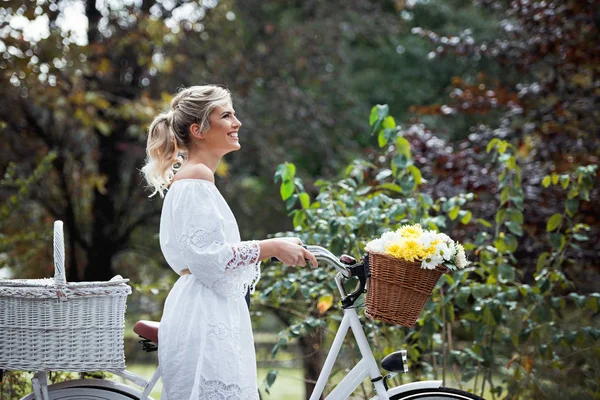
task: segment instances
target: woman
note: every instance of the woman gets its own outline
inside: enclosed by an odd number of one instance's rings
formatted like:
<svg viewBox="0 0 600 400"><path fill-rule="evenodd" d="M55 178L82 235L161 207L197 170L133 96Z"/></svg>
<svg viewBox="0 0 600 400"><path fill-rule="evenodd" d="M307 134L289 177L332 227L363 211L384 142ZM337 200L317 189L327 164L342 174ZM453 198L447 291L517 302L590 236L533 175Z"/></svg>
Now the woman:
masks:
<svg viewBox="0 0 600 400"><path fill-rule="evenodd" d="M301 241L297 238L254 241L241 241L235 217L214 183L214 174L221 159L226 154L240 149L238 133L242 123L235 116L229 91L219 85L193 86L181 91L171 100L171 110L156 117L150 126L147 144L147 159L142 171L154 194L164 196L160 227L160 245L167 262L181 276L173 287L166 300L159 332L159 363L163 384L163 400L258 399L255 353L250 316L244 297L248 291L252 292L260 276L260 260L275 257L287 265L305 265L308 260L316 267L317 262L313 255L301 246Z"/></svg>

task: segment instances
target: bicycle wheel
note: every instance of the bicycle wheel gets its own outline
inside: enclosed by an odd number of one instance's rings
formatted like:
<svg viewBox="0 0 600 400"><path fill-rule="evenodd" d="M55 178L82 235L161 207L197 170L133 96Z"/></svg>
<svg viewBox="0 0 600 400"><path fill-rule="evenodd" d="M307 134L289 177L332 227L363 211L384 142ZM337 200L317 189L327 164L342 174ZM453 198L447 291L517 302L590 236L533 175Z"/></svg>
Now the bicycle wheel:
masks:
<svg viewBox="0 0 600 400"><path fill-rule="evenodd" d="M483 398L471 393L456 389L443 387L438 388L424 389L420 389L399 394L391 397L390 400L485 400Z"/></svg>
<svg viewBox="0 0 600 400"><path fill-rule="evenodd" d="M83 380L70 381L48 386L48 394L50 400L129 400L134 399L138 400L141 394L136 390L130 387L109 381ZM33 393L20 400L36 400Z"/></svg>

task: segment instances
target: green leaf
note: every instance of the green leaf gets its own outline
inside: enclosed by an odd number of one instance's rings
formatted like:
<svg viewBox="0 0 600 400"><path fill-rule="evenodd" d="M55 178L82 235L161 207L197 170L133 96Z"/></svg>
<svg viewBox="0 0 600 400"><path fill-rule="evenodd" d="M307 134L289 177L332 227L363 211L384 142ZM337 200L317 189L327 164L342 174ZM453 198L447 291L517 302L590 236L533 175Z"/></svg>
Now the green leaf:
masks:
<svg viewBox="0 0 600 400"><path fill-rule="evenodd" d="M385 168L386 169L382 169L375 177L375 180L379 182L383 181L391 176L392 176L393 172L389 169Z"/></svg>
<svg viewBox="0 0 600 400"><path fill-rule="evenodd" d="M291 180L292 179L295 177L296 169L295 164L286 162L285 165L286 169L284 177L284 179L287 178Z"/></svg>
<svg viewBox="0 0 600 400"><path fill-rule="evenodd" d="M371 110L370 116L369 119L369 125L372 126L373 126L378 119L378 115L377 106L373 106Z"/></svg>
<svg viewBox="0 0 600 400"><path fill-rule="evenodd" d="M510 234L506 234L504 238L504 242L507 250L508 250L513 253L515 252L518 246L518 242L516 238Z"/></svg>
<svg viewBox="0 0 600 400"><path fill-rule="evenodd" d="M277 165L276 171L274 175L274 181L275 183L279 182L282 178L282 177L286 170L286 166L284 163Z"/></svg>
<svg viewBox="0 0 600 400"><path fill-rule="evenodd" d="M510 187L507 186L502 190L500 198L501 200L501 204L503 204L507 203L510 198Z"/></svg>
<svg viewBox="0 0 600 400"><path fill-rule="evenodd" d="M507 148L508 144L506 141L500 140L497 145L497 149L499 153L500 154L504 154Z"/></svg>
<svg viewBox="0 0 600 400"><path fill-rule="evenodd" d="M111 126L107 123L103 121L96 121L95 125L102 135L107 136L111 133Z"/></svg>
<svg viewBox="0 0 600 400"><path fill-rule="evenodd" d="M510 199L518 209L523 210L524 208L524 201L522 196L511 196Z"/></svg>
<svg viewBox="0 0 600 400"><path fill-rule="evenodd" d="M392 116L389 116L385 117L382 124L383 128L387 129L391 129L396 128L396 123L393 117Z"/></svg>
<svg viewBox="0 0 600 400"><path fill-rule="evenodd" d="M378 144L380 148L386 146L389 141L389 140L393 135L395 133L395 129L391 129L387 128L389 129L384 129L379 131L378 136Z"/></svg>
<svg viewBox="0 0 600 400"><path fill-rule="evenodd" d="M523 234L522 226L519 224L513 221L506 221L505 224L511 233L512 233L517 236L522 236Z"/></svg>
<svg viewBox="0 0 600 400"><path fill-rule="evenodd" d="M486 227L491 228L492 226L492 224L484 219L478 218L476 222L477 222Z"/></svg>
<svg viewBox="0 0 600 400"><path fill-rule="evenodd" d="M522 212L517 209L513 208L509 208L506 210L510 220L518 224L522 225L524 222L524 217Z"/></svg>
<svg viewBox="0 0 600 400"><path fill-rule="evenodd" d="M385 136L385 134L384 130L380 130L378 134L378 144L380 148L385 146L387 144L388 140Z"/></svg>
<svg viewBox="0 0 600 400"><path fill-rule="evenodd" d="M491 140L486 147L486 151L487 153L491 152L491 151L499 140L498 138L495 138Z"/></svg>
<svg viewBox="0 0 600 400"><path fill-rule="evenodd" d="M384 119L388 116L389 112L389 106L386 104L382 105L376 105L377 113L378 117L383 120Z"/></svg>
<svg viewBox="0 0 600 400"><path fill-rule="evenodd" d="M422 180L422 175L420 169L413 165L409 165L407 169L412 175L417 185L421 184Z"/></svg>
<svg viewBox="0 0 600 400"><path fill-rule="evenodd" d="M286 200L286 209L288 210L292 210L294 207L298 199L298 195L296 195L294 194Z"/></svg>
<svg viewBox="0 0 600 400"><path fill-rule="evenodd" d="M265 379L265 380L267 387L271 387L275 381L277 377L278 373L278 370L271 369L268 373Z"/></svg>
<svg viewBox="0 0 600 400"><path fill-rule="evenodd" d="M538 258L536 267L536 271L538 272L542 270L542 268L544 268L550 255L551 254L547 252L543 252Z"/></svg>
<svg viewBox="0 0 600 400"><path fill-rule="evenodd" d="M555 213L548 219L546 228L547 232L551 232L557 229L561 224L563 219L562 214L558 213Z"/></svg>
<svg viewBox="0 0 600 400"><path fill-rule="evenodd" d="M392 163L394 167L398 169L402 169L406 168L409 164L408 162L408 158L403 154L397 154L393 159Z"/></svg>
<svg viewBox="0 0 600 400"><path fill-rule="evenodd" d="M369 117L370 126L372 126L372 134L378 133L382 124L382 123L389 113L389 109L388 105L377 105L372 108L370 118Z"/></svg>
<svg viewBox="0 0 600 400"><path fill-rule="evenodd" d="M293 180L288 179L284 179L280 187L280 193L282 200L286 200L294 193L295 187Z"/></svg>
<svg viewBox="0 0 600 400"><path fill-rule="evenodd" d="M565 209L569 217L573 217L576 213L578 209L579 205L579 201L577 198L573 198L565 201Z"/></svg>
<svg viewBox="0 0 600 400"><path fill-rule="evenodd" d="M470 348L466 348L465 351L470 357L480 362L483 362L484 360L482 357L477 354Z"/></svg>
<svg viewBox="0 0 600 400"><path fill-rule="evenodd" d="M551 176L551 180L553 185L554 185L558 184L559 180L559 178L560 178L558 174L554 173L552 173Z"/></svg>
<svg viewBox="0 0 600 400"><path fill-rule="evenodd" d="M553 248L554 249L558 251L562 250L566 242L566 239L564 235L558 232L555 232L550 235L550 242Z"/></svg>
<svg viewBox="0 0 600 400"><path fill-rule="evenodd" d="M544 177L542 181L542 186L546 188L551 184L551 177L548 175Z"/></svg>
<svg viewBox="0 0 600 400"><path fill-rule="evenodd" d="M304 211L298 210L294 211L293 224L295 228L298 227L302 226L306 219L306 215Z"/></svg>
<svg viewBox="0 0 600 400"><path fill-rule="evenodd" d="M403 154L407 159L411 157L410 144L410 142L405 138L399 135L396 139L396 143L397 153L399 154Z"/></svg>
<svg viewBox="0 0 600 400"><path fill-rule="evenodd" d="M305 190L304 186L301 179L296 177L295 179L294 177L294 183L296 187L297 187L300 192L304 192Z"/></svg>
<svg viewBox="0 0 600 400"><path fill-rule="evenodd" d="M402 190L400 186L396 184L392 183L385 183L379 186L379 188L380 188L392 191L398 193L402 193Z"/></svg>
<svg viewBox="0 0 600 400"><path fill-rule="evenodd" d="M568 187L570 180L570 176L565 174L560 176L560 183L563 189L565 189Z"/></svg>
<svg viewBox="0 0 600 400"><path fill-rule="evenodd" d="M461 223L466 225L467 224L469 223L472 217L472 212L470 211L466 211L465 215L462 217L461 222Z"/></svg>
<svg viewBox="0 0 600 400"><path fill-rule="evenodd" d="M306 209L310 207L310 199L309 195L305 192L303 192L299 194L299 197L302 208Z"/></svg>
<svg viewBox="0 0 600 400"><path fill-rule="evenodd" d="M516 168L517 168L516 159L514 156L512 157L511 157L506 161L508 168L512 170Z"/></svg>
<svg viewBox="0 0 600 400"><path fill-rule="evenodd" d="M514 268L510 265L506 264L501 264L498 269L499 275L499 281L502 283L506 283L511 282L515 280L515 272Z"/></svg>
<svg viewBox="0 0 600 400"><path fill-rule="evenodd" d="M415 188L416 184L412 175L403 175L399 182L402 191L406 193L410 192Z"/></svg>
<svg viewBox="0 0 600 400"><path fill-rule="evenodd" d="M448 214L448 215L451 220L455 220L457 217L460 210L461 209L457 206L456 206L452 208Z"/></svg>
<svg viewBox="0 0 600 400"><path fill-rule="evenodd" d="M368 185L357 190L356 193L357 196L363 196L368 193L371 189L370 185L369 187Z"/></svg>

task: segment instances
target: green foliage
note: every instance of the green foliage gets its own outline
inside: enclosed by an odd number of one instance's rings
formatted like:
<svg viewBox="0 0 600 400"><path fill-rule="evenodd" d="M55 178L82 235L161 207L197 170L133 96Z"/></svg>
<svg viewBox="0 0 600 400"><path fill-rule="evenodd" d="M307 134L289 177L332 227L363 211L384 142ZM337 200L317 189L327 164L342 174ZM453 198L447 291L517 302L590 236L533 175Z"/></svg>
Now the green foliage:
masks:
<svg viewBox="0 0 600 400"><path fill-rule="evenodd" d="M396 145L403 133L393 125L387 106L375 106L370 113L369 123L381 149L377 164L357 159L348 166L342 179L335 181L319 180L314 184L320 190L308 208L287 200L287 207L293 217L295 232L305 243L322 245L337 254L347 253L360 258L367 241L404 223L419 222L428 228L449 231L458 224L469 225L474 220L482 228L468 231L465 248L471 252L471 267L443 277L420 317L416 329L410 331L366 320L364 326L375 347L378 357L391 352L399 342L406 346L411 366L422 365L424 376L436 374L436 366L456 373L456 377L478 393L484 393L487 386L495 396L538 398L553 391L552 376L559 371L581 375L573 380L575 397L598 394L598 371L593 369L600 331L592 320L600 306L600 293L578 294L563 270L565 265L577 259L566 250L588 240L589 226L581 222L573 201L583 202L593 187L596 165L578 167L570 174L549 180L565 192L565 212L548 217L548 235L538 238L545 241L546 251L540 253L532 285L521 271L517 255L521 238L530 234L524 228L528 211L522 188L522 174L518 149L509 142L496 138L489 142L486 149L491 157L498 179L495 217L489 221L465 208L477 197L469 192L454 197L434 199L421 191L420 169L415 166L410 148ZM285 271L273 266L265 269L260 299L263 305L285 316L288 324L273 349L274 356L292 340L304 337L317 329L331 332L339 323L339 304L330 302L338 295L332 279L335 272L323 266L316 270ZM294 168L288 163L279 166L276 178L283 187L294 182L294 197L306 193L296 177ZM467 345L459 347L455 345L459 339ZM270 387L276 377L271 375Z"/></svg>
<svg viewBox="0 0 600 400"><path fill-rule="evenodd" d="M33 373L20 371L4 371L0 385L0 398L13 399L19 399L28 395L32 392L31 378L33 377ZM48 381L50 385L72 379L103 379L110 378L112 374L100 371L96 372L87 372L77 373L50 371L48 374Z"/></svg>

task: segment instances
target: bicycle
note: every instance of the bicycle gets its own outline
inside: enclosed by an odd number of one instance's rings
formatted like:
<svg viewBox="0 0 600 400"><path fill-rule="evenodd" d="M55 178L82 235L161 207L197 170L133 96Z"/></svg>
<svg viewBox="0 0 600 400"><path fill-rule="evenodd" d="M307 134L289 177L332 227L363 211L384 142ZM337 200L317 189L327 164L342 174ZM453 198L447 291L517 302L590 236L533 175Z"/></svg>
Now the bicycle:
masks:
<svg viewBox="0 0 600 400"><path fill-rule="evenodd" d="M323 393L347 332L351 330L360 351L362 358L342 379L327 396L326 400L347 400L366 378L370 378L377 395L370 400L484 400L479 396L457 389L442 387L442 380L412 382L391 388L387 388L387 380L396 374L408 372L406 351L402 350L389 354L382 360L381 365L390 374L382 375L363 329L354 304L365 291L369 274L368 257L359 262L350 256L344 255L338 258L328 250L319 246L306 246L319 262L324 262L338 270L334 280L342 298L343 317L312 394L309 400L318 400ZM151 399L149 396L160 376L158 367L149 381L127 370L117 371L109 371L141 387L141 391L129 386L109 380L89 379L72 380L48 386L47 376L46 372L36 372L32 382L34 391L21 400L64 400L93 399L102 400ZM146 351L154 351L158 349L158 322L142 321L136 323L133 330L141 338L142 348ZM346 293L343 282L352 278L358 279L358 286L350 293Z"/></svg>

